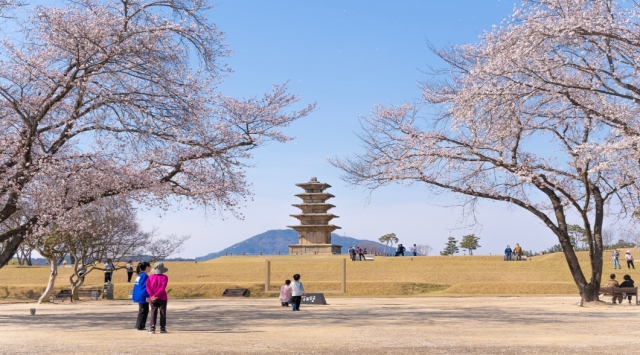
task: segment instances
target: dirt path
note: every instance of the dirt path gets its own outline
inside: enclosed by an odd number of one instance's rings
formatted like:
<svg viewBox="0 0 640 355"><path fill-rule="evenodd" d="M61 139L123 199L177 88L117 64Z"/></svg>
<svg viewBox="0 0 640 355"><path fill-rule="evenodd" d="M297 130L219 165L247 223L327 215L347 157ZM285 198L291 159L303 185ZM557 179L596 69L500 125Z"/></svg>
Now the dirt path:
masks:
<svg viewBox="0 0 640 355"><path fill-rule="evenodd" d="M640 307L625 304L578 307L576 297L474 297L470 298L399 298L329 299L327 306L303 306L301 312L292 312L279 306L274 299L170 300L168 315L168 334L149 334L133 330L137 308L133 303L122 301L105 301L50 305L18 304L0 304L0 354L42 354L46 353L107 354L337 354L351 353L372 354L590 354L611 353L611 349L624 347L626 353L640 353L640 328L625 326L624 321L634 325L640 314ZM37 316L29 316L28 308L37 307Z"/></svg>

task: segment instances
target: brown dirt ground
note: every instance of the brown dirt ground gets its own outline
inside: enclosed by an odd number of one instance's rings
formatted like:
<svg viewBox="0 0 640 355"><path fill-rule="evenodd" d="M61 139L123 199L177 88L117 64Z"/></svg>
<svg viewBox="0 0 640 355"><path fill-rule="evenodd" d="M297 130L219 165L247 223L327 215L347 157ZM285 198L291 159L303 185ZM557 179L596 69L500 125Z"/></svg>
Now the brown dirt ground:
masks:
<svg viewBox="0 0 640 355"><path fill-rule="evenodd" d="M592 354L617 353L640 353L640 329L634 326L640 314L640 307L626 304L619 305L601 304L577 307L578 297L440 297L418 298L329 298L326 306L303 306L300 313L282 307L273 299L170 300L168 312L168 334L150 334L133 330L137 306L128 301L101 301L57 304L13 303L0 304L0 354L311 354ZM29 316L29 307L38 309L36 316Z"/></svg>

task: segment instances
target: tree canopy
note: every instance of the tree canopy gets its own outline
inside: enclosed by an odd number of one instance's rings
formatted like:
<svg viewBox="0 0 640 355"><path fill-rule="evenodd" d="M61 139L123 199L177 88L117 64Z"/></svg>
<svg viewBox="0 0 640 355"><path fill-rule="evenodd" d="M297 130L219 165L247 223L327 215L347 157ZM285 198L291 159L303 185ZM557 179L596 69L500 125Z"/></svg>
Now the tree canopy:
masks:
<svg viewBox="0 0 640 355"><path fill-rule="evenodd" d="M503 25L481 35L479 43L431 49L446 63L446 68L436 72L422 84L422 103L375 107L371 115L364 118L362 140L366 152L350 157L332 160L333 164L343 170L345 181L375 189L394 182L420 183L435 193L447 191L460 198L466 212L473 212L481 199L505 202L526 210L538 219L557 236L576 285L585 301L597 300L602 274L602 231L605 214L614 218L628 216L638 208L638 172L640 125L640 45L640 5L634 2L621 3L614 0L537 0L524 2ZM570 212L579 216L591 258L591 271L585 275L571 244L567 218Z"/></svg>
<svg viewBox="0 0 640 355"><path fill-rule="evenodd" d="M229 54L223 35L204 13L212 7L206 1L194 0L78 0L24 8L26 20L10 19L19 30L4 35L0 43L0 224L26 208L32 212L31 217L10 230L0 230L0 242L6 243L0 257L1 266L13 255L27 234L51 231L53 227L77 224L71 211L106 197L124 195L141 204L166 208L172 203L186 201L217 211L241 216L238 210L251 193L244 171L253 149L271 141L284 142L290 139L279 130L313 111L314 104L302 105L299 110L290 109L300 98L287 93L286 85L274 85L273 91L258 98L242 99L227 96L217 90L217 86L230 70L220 59Z"/></svg>

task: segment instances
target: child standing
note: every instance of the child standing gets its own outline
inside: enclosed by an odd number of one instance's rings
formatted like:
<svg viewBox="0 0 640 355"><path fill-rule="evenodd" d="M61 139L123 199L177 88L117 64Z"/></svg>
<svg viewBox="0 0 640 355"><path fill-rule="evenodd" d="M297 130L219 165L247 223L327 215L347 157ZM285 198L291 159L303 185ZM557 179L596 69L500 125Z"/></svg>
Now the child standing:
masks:
<svg viewBox="0 0 640 355"><path fill-rule="evenodd" d="M169 270L164 267L163 263L160 262L155 264L146 283L148 292L150 296L151 313L150 328L149 333L155 333L157 316L158 310L160 313L160 326L161 328L160 333L167 333L166 328L166 312L168 297L166 292L166 288L168 283L168 277L164 274Z"/></svg>
<svg viewBox="0 0 640 355"><path fill-rule="evenodd" d="M281 305L284 307L288 307L289 305L290 300L291 302L292 291L290 286L291 282L290 280L286 280L284 285L281 286L279 300L281 301Z"/></svg>
<svg viewBox="0 0 640 355"><path fill-rule="evenodd" d="M291 285L292 303L293 304L292 311L298 311L300 310L300 306L302 295L305 295L304 287L303 284L298 280L300 280L300 276L299 274L295 274L294 276L293 274L294 281Z"/></svg>
<svg viewBox="0 0 640 355"><path fill-rule="evenodd" d="M140 331L144 331L147 318L149 311L149 304L150 298L147 288L146 282L148 278L147 274L150 270L150 264L147 262L140 262L137 267L137 272L138 276L135 280L132 295L132 301L139 304L139 310L136 323L136 329Z"/></svg>

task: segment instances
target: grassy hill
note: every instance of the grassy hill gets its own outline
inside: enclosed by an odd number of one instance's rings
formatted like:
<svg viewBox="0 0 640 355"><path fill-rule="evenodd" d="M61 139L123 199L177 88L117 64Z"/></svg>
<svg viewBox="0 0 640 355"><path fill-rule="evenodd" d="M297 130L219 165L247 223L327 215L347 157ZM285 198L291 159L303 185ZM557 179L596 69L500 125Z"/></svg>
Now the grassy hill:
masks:
<svg viewBox="0 0 640 355"><path fill-rule="evenodd" d="M195 258L195 260L204 261L227 255L238 255L244 253L247 255L259 255L260 253L269 255L288 254L288 244L298 244L298 233L292 229L286 229L282 230L271 230L257 235L235 244L223 250ZM362 240L344 236L340 236L332 232L332 243L338 245L342 246L341 250L342 254L347 254L349 246L357 245L368 248L370 251L374 248L381 252L385 250L385 246L377 242L366 240ZM391 248L391 252L395 252L395 248Z"/></svg>
<svg viewBox="0 0 640 355"><path fill-rule="evenodd" d="M430 296L463 295L578 295L562 253L533 257L531 261L504 262L501 256L465 256L389 257L378 257L372 262L347 262L347 293L337 297L362 296ZM337 290L340 286L340 259L345 256L316 257L312 256L278 256L274 257L244 256L219 258L205 262L168 262L169 290L170 297L185 298L219 298L224 289L230 287L245 287L251 289L252 297L273 296L264 294L265 259L272 259L272 289L276 288L294 273L300 273L308 292L316 290ZM26 267L6 266L0 270L0 298L33 298L43 290L48 277L48 269L44 267ZM114 274L116 297L126 298L131 285L126 283L126 272L120 270ZM87 276L87 288L101 288L102 273L95 272ZM68 288L67 277L71 269L62 267L59 271L57 289ZM640 270L618 270L619 278L626 273L640 283ZM589 270L588 253L578 253L585 272ZM603 275L607 275L614 270L607 263ZM313 261L328 258L332 261Z"/></svg>

